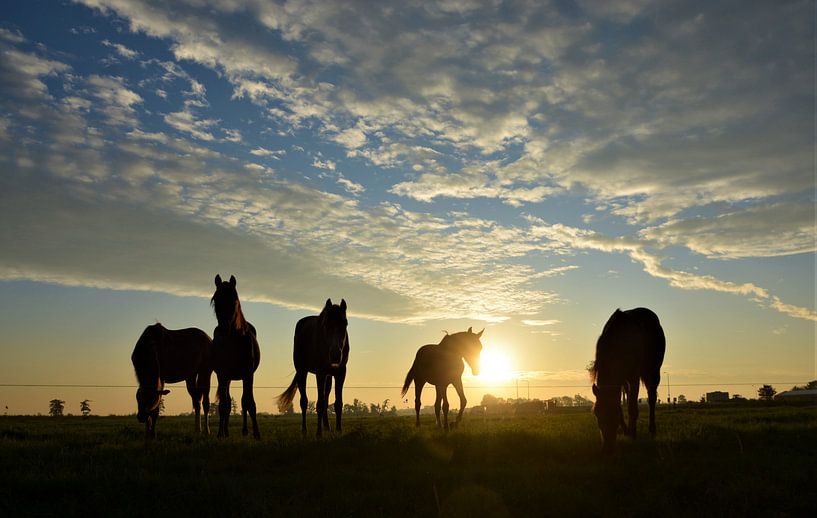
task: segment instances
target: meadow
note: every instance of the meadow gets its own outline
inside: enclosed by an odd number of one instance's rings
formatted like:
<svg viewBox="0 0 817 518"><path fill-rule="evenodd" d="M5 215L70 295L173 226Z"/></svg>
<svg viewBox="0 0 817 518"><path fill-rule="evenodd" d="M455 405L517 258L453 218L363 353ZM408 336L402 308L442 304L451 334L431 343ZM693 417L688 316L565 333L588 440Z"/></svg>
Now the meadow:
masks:
<svg viewBox="0 0 817 518"><path fill-rule="evenodd" d="M134 417L0 417L0 516L96 515L113 516L217 515L222 516L688 516L817 516L817 406L770 405L658 407L658 434L653 441L643 428L635 441L620 439L616 455L602 458L596 422L587 409L523 417L486 417L467 415L459 428L446 433L434 429L432 419L424 416L423 427L417 432L410 417L373 417L345 418L343 434L314 439L314 416L309 420L310 436L301 438L299 417L263 416L260 420L262 441L241 437L239 419L232 419L229 439L194 436L190 417L165 417L159 420L158 439L146 445L143 428ZM646 429L644 412L639 424Z"/></svg>

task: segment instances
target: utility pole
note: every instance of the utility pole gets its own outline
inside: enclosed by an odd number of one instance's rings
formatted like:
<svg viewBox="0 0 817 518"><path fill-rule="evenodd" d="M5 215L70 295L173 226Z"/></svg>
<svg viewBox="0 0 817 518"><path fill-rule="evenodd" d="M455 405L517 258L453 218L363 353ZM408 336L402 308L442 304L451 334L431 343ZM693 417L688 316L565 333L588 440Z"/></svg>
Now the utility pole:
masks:
<svg viewBox="0 0 817 518"><path fill-rule="evenodd" d="M668 372L665 371L664 373L667 379L667 395L668 393L667 399L667 403L670 404L671 403L670 388L670 378Z"/></svg>

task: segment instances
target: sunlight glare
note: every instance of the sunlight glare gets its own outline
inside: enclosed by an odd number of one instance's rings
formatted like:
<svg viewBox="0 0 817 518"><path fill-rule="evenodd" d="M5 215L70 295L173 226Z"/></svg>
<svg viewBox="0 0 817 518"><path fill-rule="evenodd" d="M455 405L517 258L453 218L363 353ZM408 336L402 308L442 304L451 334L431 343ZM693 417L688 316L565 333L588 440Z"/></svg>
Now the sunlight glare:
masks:
<svg viewBox="0 0 817 518"><path fill-rule="evenodd" d="M512 379L515 375L512 364L511 358L502 348L494 347L487 347L482 351L480 363L481 371L478 378L489 381L506 381Z"/></svg>

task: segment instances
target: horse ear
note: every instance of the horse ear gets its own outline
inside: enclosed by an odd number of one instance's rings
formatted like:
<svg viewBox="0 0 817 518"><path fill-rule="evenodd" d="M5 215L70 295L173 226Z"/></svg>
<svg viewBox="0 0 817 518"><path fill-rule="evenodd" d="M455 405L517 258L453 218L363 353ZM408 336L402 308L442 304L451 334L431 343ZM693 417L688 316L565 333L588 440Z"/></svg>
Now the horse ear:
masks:
<svg viewBox="0 0 817 518"><path fill-rule="evenodd" d="M342 299L340 306L341 310L345 312L347 308L347 303L346 305L345 299Z"/></svg>
<svg viewBox="0 0 817 518"><path fill-rule="evenodd" d="M166 395L170 393L170 390L164 389L166 390L163 390L159 391L159 394L164 395Z"/></svg>
<svg viewBox="0 0 817 518"><path fill-rule="evenodd" d="M592 386L592 391L595 397L596 396L598 395L598 389L596 384L594 383Z"/></svg>
<svg viewBox="0 0 817 518"><path fill-rule="evenodd" d="M467 331L468 333L472 333L472 327L469 327Z"/></svg>
<svg viewBox="0 0 817 518"><path fill-rule="evenodd" d="M218 273L215 277L215 283L216 287L219 287L222 282L222 280L219 274Z"/></svg>
<svg viewBox="0 0 817 518"><path fill-rule="evenodd" d="M234 276L235 275L231 275L230 280L229 279L230 284L234 287L236 286L236 280Z"/></svg>
<svg viewBox="0 0 817 518"><path fill-rule="evenodd" d="M480 338L482 335L485 329L482 330L478 333L476 333L477 338Z"/></svg>

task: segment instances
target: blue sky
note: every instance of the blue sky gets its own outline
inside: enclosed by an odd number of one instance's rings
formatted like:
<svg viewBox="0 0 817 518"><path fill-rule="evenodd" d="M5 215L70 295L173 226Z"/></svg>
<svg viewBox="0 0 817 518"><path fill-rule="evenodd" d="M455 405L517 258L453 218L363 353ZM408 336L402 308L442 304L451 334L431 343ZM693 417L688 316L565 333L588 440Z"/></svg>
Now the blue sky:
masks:
<svg viewBox="0 0 817 518"><path fill-rule="evenodd" d="M601 325L616 307L652 306L669 329L668 369L691 383L815 378L814 23L810 2L475 2L172 2L90 0L75 2L5 2L0 8L0 242L0 324L18 328L0 343L5 361L0 376L6 383L131 379L127 357L142 327L157 319L174 327L215 325L207 303L215 273L235 274L266 354L259 376L269 385L284 385L291 369L289 336L297 318L317 309L327 297L346 298L353 316L352 341L361 353L349 376L359 384L398 384L418 345L439 340L440 331L489 326L485 342L513 358L514 369L536 380L580 380ZM68 321L83 321L84 307L102 309L106 325L65 330ZM65 365L88 363L107 347L112 356L95 375Z"/></svg>

